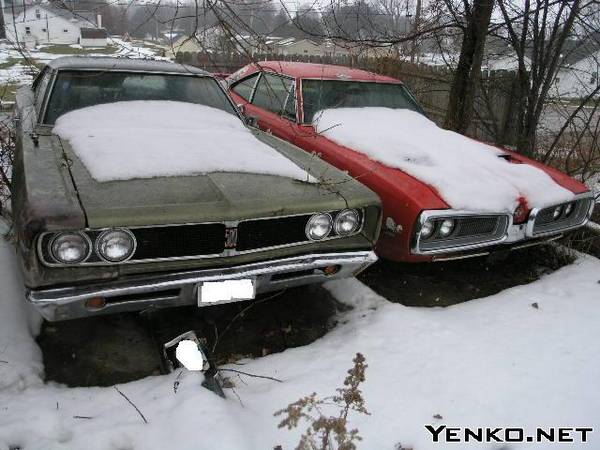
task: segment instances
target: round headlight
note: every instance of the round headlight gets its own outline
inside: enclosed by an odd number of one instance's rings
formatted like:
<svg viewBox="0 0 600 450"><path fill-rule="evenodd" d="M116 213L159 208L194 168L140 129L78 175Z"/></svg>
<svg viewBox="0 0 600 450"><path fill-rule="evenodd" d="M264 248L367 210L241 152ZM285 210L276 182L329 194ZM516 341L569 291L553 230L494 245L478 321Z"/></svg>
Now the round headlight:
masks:
<svg viewBox="0 0 600 450"><path fill-rule="evenodd" d="M574 209L574 204L572 203L570 203L566 205L564 210L564 214L566 217L570 216Z"/></svg>
<svg viewBox="0 0 600 450"><path fill-rule="evenodd" d="M454 229L455 223L456 222L452 219L445 219L441 224L439 230L439 232L442 237L446 237L450 235Z"/></svg>
<svg viewBox="0 0 600 450"><path fill-rule="evenodd" d="M425 239L430 238L433 233L435 228L434 225L433 221L429 220L427 220L422 226L420 232L421 237Z"/></svg>
<svg viewBox="0 0 600 450"><path fill-rule="evenodd" d="M89 255L91 251L89 238L82 233L61 233L52 240L50 247L50 251L53 258L60 263L69 264L75 264L84 261Z"/></svg>
<svg viewBox="0 0 600 450"><path fill-rule="evenodd" d="M340 212L336 217L334 227L336 233L341 236L347 236L352 234L356 232L360 227L360 217L358 211L352 209L348 209Z"/></svg>
<svg viewBox="0 0 600 450"><path fill-rule="evenodd" d="M561 216L563 209L563 207L562 206L558 206L554 209L553 214L553 219L556 220Z"/></svg>
<svg viewBox="0 0 600 450"><path fill-rule="evenodd" d="M108 262L121 262L130 258L134 254L136 243L134 236L130 231L123 229L106 230L99 236L96 245L96 251L101 258Z"/></svg>
<svg viewBox="0 0 600 450"><path fill-rule="evenodd" d="M330 215L325 213L326 214L317 214L312 216L309 220L306 226L305 231L307 237L311 240L320 240L328 236L332 229L332 219Z"/></svg>

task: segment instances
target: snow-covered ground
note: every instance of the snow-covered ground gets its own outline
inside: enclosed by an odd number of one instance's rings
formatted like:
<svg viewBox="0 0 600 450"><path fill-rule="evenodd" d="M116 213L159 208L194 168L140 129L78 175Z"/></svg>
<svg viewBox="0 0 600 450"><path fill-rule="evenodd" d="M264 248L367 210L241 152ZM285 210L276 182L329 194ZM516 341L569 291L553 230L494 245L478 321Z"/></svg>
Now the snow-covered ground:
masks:
<svg viewBox="0 0 600 450"><path fill-rule="evenodd" d="M0 42L0 65L10 62L11 60L20 62L7 67L0 68L0 84L8 83L25 84L31 82L33 77L31 67L22 63L23 59L22 53L17 50L14 45L5 40ZM157 56L157 50L145 46L134 43L127 42L117 37L110 37L108 43L115 48L114 52L108 55L102 52L94 52L94 49L89 49L88 56L106 56L139 58L146 58L167 59ZM68 56L71 54L51 53L44 50L44 45L35 49L25 50L25 54L29 60L34 63L46 63L51 60L64 56ZM78 48L75 44L73 47Z"/></svg>
<svg viewBox="0 0 600 450"><path fill-rule="evenodd" d="M600 260L582 256L573 264L528 285L513 288L494 296L442 309L412 308L390 303L354 279L329 283L326 287L339 300L355 308L339 316L339 325L324 337L310 345L242 363L235 369L280 378L282 383L255 378L234 379L237 397L229 389L225 400L200 387L201 377L193 373L185 373L176 394L172 388L177 374L152 377L118 386L138 407L150 423L146 423L114 388L70 388L41 381L43 368L41 354L33 338L40 321L25 307L19 274L12 247L0 241L0 418L0 448L45 449L268 449L280 444L289 449L297 444L301 430L279 430L273 412L314 391L324 398L340 386L356 352L364 353L367 363L366 381L362 387L370 415L351 416L351 426L358 428L364 440L358 448L395 450L397 443L416 449L497 448L501 445L433 444L424 424L459 426L522 426L530 430L538 426L597 426L600 422ZM600 448L600 430L595 430L588 445L531 444L511 445L510 449Z"/></svg>

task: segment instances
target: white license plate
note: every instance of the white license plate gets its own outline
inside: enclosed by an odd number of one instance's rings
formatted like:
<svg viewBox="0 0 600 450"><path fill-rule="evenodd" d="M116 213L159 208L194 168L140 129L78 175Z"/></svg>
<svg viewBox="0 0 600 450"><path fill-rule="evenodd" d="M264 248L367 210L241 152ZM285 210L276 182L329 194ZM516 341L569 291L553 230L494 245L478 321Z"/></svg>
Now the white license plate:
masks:
<svg viewBox="0 0 600 450"><path fill-rule="evenodd" d="M240 279L238 280L230 280L210 282L205 282L198 286L198 305L203 304L227 301L246 300L255 299L255 285L253 280L249 279Z"/></svg>

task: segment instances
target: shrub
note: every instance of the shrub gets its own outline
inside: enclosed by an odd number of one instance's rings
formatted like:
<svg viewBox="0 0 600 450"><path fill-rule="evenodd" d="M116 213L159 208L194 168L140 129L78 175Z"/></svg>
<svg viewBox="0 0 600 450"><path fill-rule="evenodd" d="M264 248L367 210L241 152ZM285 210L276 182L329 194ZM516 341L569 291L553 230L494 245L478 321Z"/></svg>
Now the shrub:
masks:
<svg viewBox="0 0 600 450"><path fill-rule="evenodd" d="M322 399L318 398L316 392L301 399L276 412L274 416L283 416L283 420L279 423L278 428L295 429L302 421L308 422L308 426L295 450L355 450L357 442L362 440L357 429L348 430L348 416L351 411L368 415L360 386L361 383L365 381L366 361L362 354L357 353L353 360L354 364L344 381L344 386L337 389L335 395ZM322 412L321 407L334 405L338 410L337 415L325 416Z"/></svg>

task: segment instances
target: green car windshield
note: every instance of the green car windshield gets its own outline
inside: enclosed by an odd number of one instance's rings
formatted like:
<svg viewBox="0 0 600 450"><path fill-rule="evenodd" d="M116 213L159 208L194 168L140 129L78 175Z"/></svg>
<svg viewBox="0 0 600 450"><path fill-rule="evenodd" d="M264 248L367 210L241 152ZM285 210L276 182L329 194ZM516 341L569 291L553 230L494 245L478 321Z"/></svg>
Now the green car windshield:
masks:
<svg viewBox="0 0 600 450"><path fill-rule="evenodd" d="M235 110L227 96L218 85L217 81L211 77L187 75L111 71L74 71L59 71L46 110L44 123L50 125L54 124L57 118L70 111L100 104L128 101L149 100L177 101L204 105L220 109L235 115Z"/></svg>
<svg viewBox="0 0 600 450"><path fill-rule="evenodd" d="M302 87L304 118L304 123L312 123L315 114L321 110L339 108L382 107L396 109L408 109L422 113L423 112L410 93L402 84L348 81L342 80L302 80Z"/></svg>

